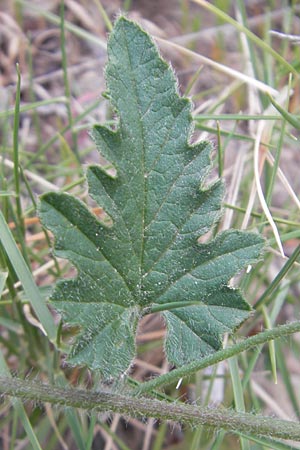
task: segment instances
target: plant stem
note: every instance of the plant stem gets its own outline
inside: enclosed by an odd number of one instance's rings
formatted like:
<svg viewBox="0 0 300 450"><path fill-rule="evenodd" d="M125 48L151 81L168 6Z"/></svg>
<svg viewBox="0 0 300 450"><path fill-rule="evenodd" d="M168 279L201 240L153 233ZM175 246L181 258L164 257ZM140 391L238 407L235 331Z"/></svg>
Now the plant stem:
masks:
<svg viewBox="0 0 300 450"><path fill-rule="evenodd" d="M66 98L69 100L66 104L68 119L69 124L71 129L72 143L73 150L76 157L80 164L80 158L78 152L77 137L73 127L74 126L71 105L72 99L70 85L68 77L67 66L67 54L66 50L65 27L65 9L64 0L61 0L60 9L60 37L61 45L62 63L63 75L65 94Z"/></svg>
<svg viewBox="0 0 300 450"><path fill-rule="evenodd" d="M16 198L16 204L17 214L20 230L22 244L23 254L26 255L26 249L24 253L25 246L24 243L24 236L25 230L24 225L22 208L20 194L20 183L19 160L19 130L20 114L21 80L21 75L20 71L19 64L16 65L17 74L17 78L16 95L14 116L13 137L13 148L14 170L14 178Z"/></svg>
<svg viewBox="0 0 300 450"><path fill-rule="evenodd" d="M66 407L72 407L99 412L110 411L137 417L154 417L161 420L179 421L191 425L205 425L213 428L222 429L234 432L244 432L264 436L296 440L300 440L300 423L276 419L265 416L254 415L247 413L240 413L220 408L207 408L179 403L174 404L147 398L134 398L107 391L92 391L70 388L60 388L44 384L7 377L0 377L0 393L28 400L47 402Z"/></svg>
<svg viewBox="0 0 300 450"><path fill-rule="evenodd" d="M139 385L133 392L137 394L148 393L159 387L177 382L181 378L191 375L200 370L227 359L242 352L275 339L290 335L297 332L300 332L300 320L289 324L279 326L269 330L267 330L244 340L232 346L221 350L207 356L200 360L191 363Z"/></svg>

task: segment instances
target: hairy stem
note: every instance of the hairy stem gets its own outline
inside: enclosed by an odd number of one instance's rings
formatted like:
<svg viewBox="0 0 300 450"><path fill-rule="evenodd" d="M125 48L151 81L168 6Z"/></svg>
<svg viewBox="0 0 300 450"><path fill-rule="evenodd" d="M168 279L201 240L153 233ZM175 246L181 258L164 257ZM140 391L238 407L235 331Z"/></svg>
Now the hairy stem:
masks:
<svg viewBox="0 0 300 450"><path fill-rule="evenodd" d="M105 391L93 391L71 388L63 388L7 377L0 377L0 393L28 400L47 402L54 404L101 412L116 412L126 415L138 417L152 417L162 420L180 421L189 425L204 425L214 428L235 432L259 435L267 437L300 440L300 423L276 419L264 416L236 412L220 408L206 408L178 403L170 403L141 397L136 398Z"/></svg>
<svg viewBox="0 0 300 450"><path fill-rule="evenodd" d="M300 331L300 320L292 323L280 326L267 330L229 347L216 352L198 361L193 362L170 372L162 375L147 382L141 384L135 389L134 393L140 394L145 393L150 393L153 389L177 382L181 378L192 375L198 371L227 359L252 348L278 338L284 337Z"/></svg>

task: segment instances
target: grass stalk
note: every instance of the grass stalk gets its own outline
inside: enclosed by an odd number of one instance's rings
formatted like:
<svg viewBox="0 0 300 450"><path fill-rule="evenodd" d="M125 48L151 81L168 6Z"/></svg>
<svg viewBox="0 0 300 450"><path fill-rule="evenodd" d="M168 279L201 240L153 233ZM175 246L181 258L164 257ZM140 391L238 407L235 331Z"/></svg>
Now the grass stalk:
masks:
<svg viewBox="0 0 300 450"><path fill-rule="evenodd" d="M30 442L33 450L42 450L35 433L32 427L21 400L13 397L12 402L13 407L20 419ZM3 356L2 351L0 351L0 377L4 377L9 380L12 380L10 373Z"/></svg>
<svg viewBox="0 0 300 450"><path fill-rule="evenodd" d="M254 306L255 309L258 310L265 304L269 301L267 300L277 287L281 281L286 275L291 268L298 259L300 255L300 246L299 244L290 257L276 276L261 296L257 301Z"/></svg>
<svg viewBox="0 0 300 450"><path fill-rule="evenodd" d="M23 215L21 203L20 192L20 185L19 162L19 132L20 110L20 103L21 81L21 76L20 71L18 63L16 66L17 74L17 79L16 96L14 112L13 138L13 142L14 176L14 181L16 204L17 216L18 220L18 224L20 232L23 237L25 230L23 220Z"/></svg>
<svg viewBox="0 0 300 450"><path fill-rule="evenodd" d="M61 50L62 60L63 78L65 93L65 95L68 100L66 104L67 110L68 120L71 131L72 143L74 154L80 163L80 158L78 152L77 136L73 128L73 119L71 106L72 102L71 91L70 86L67 69L68 66L67 63L66 40L65 35L65 7L64 0L61 0L60 9L60 34Z"/></svg>
<svg viewBox="0 0 300 450"><path fill-rule="evenodd" d="M0 230L1 242L14 269L19 278L30 301L32 306L46 333L51 342L55 343L56 339L56 327L53 318L46 305L44 300L41 296L30 271L24 259L17 246L10 230L1 211L0 212Z"/></svg>
<svg viewBox="0 0 300 450"><path fill-rule="evenodd" d="M238 31L244 33L253 43L266 52L273 56L273 58L281 64L285 69L287 73L292 72L298 79L299 75L293 66L288 63L284 58L265 42L253 33L247 28L243 25L239 23L223 11L212 4L205 0L193 0L193 2L203 7L214 14L221 19L235 27Z"/></svg>

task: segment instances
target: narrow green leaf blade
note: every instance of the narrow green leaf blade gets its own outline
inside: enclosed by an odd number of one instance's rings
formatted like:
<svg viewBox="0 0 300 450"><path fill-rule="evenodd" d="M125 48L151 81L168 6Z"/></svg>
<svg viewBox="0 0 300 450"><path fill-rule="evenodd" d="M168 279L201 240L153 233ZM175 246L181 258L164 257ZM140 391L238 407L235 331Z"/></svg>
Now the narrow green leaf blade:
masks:
<svg viewBox="0 0 300 450"><path fill-rule="evenodd" d="M1 211L0 212L0 240L15 271L23 287L36 314L49 338L52 342L56 342L56 328L52 316L40 294L38 287L36 285L31 272L28 267L18 247Z"/></svg>
<svg viewBox="0 0 300 450"><path fill-rule="evenodd" d="M222 233L207 244L198 244L198 238L211 230L221 215L221 204L224 194L223 184L219 181L209 186L205 184L210 168L211 145L206 141L192 146L189 141L192 130L191 105L189 99L179 97L176 78L169 66L161 58L152 40L138 25L120 16L111 34L108 45L108 62L106 70L107 95L118 116L116 130L97 125L93 128L92 137L103 156L114 165L116 172L114 177L99 166L89 166L87 173L90 194L111 218L112 226L102 223L78 200L67 194L50 193L42 196L39 209L42 221L55 235L55 251L58 256L69 259L79 271L76 279L59 281L50 299L68 323L80 325L81 332L68 359L71 364L86 364L101 371L104 377L116 377L127 370L135 355L135 335L139 317L152 311L162 311L168 330L165 347L169 360L177 365L188 363L221 348L221 334L234 331L248 316L251 309L239 291L226 286L231 278L259 257L264 240L256 234L232 231Z"/></svg>
<svg viewBox="0 0 300 450"><path fill-rule="evenodd" d="M0 297L2 296L2 292L3 292L6 281L8 274L8 272L5 272L1 271L0 274Z"/></svg>

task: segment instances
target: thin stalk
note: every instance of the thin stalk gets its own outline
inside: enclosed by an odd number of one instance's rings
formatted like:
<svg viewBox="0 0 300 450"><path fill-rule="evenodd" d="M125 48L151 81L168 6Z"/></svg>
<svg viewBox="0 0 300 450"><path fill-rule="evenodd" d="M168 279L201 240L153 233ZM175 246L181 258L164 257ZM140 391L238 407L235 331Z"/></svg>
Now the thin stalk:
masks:
<svg viewBox="0 0 300 450"><path fill-rule="evenodd" d="M273 379L274 383L277 384L277 379L276 360L276 356L275 345L274 341L269 341L268 346L269 344L269 354ZM268 329L272 329L272 325L270 317L267 309L264 304L262 307L262 314L264 319L265 325Z"/></svg>
<svg viewBox="0 0 300 450"><path fill-rule="evenodd" d="M50 340L54 343L56 339L56 327L52 316L47 307L43 298L41 297L40 292L34 280L31 272L17 246L1 211L0 212L0 233L2 244L9 259L19 279L22 284L36 314Z"/></svg>
<svg viewBox="0 0 300 450"><path fill-rule="evenodd" d="M153 446L153 450L162 450L164 447L164 443L166 436L166 434L168 429L168 425L166 422L162 422L164 423L161 423L158 429L157 433Z"/></svg>
<svg viewBox="0 0 300 450"><path fill-rule="evenodd" d="M221 135L220 128L220 124L218 120L216 124L217 126L217 143L218 161L218 174L221 179L223 175L224 165L224 151L222 147Z"/></svg>
<svg viewBox="0 0 300 450"><path fill-rule="evenodd" d="M233 392L235 408L236 411L244 413L245 411L245 406L243 392L242 384L240 376L237 357L233 357L228 360L229 367L232 383ZM241 449L244 450L250 450L249 442L242 437L240 437Z"/></svg>
<svg viewBox="0 0 300 450"><path fill-rule="evenodd" d="M272 282L265 291L256 303L255 303L254 307L257 311L260 308L265 304L267 299L271 294L277 287L281 281L293 265L295 261L299 258L300 254L300 246L299 244L291 256L286 263L279 272Z"/></svg>
<svg viewBox="0 0 300 450"><path fill-rule="evenodd" d="M300 128L300 121L296 115L290 113L282 107L281 106L281 105L274 100L271 95L268 95L269 98L274 107L277 109L284 119L297 129L299 130Z"/></svg>
<svg viewBox="0 0 300 450"><path fill-rule="evenodd" d="M68 131L69 131L71 127L70 123L58 132L51 138L33 155L28 160L28 164L24 167L26 168L30 167L32 163L34 163L39 157L45 153L47 149L51 147L60 137L62 135ZM73 126L79 122L85 117L99 105L100 101L98 98L97 100L88 107L80 114L73 119Z"/></svg>
<svg viewBox="0 0 300 450"><path fill-rule="evenodd" d="M36 95L34 89L34 78L33 55L33 48L31 42L30 42L28 46L28 57L29 79L29 94L30 104L34 103L36 99ZM40 116L39 115L35 109L32 110L32 116L33 126L37 139L37 143L39 148L42 144L42 133Z"/></svg>
<svg viewBox="0 0 300 450"><path fill-rule="evenodd" d="M274 217L273 215L273 220L277 223L279 223L291 226L291 227L295 227L299 228L300 225L299 222L292 221L287 219L285 219L278 217ZM232 205L228 203L224 203L223 206L225 207L241 213L245 213L247 209L234 205ZM251 213L251 217L253 217L261 219L264 217L263 214L256 212L252 211ZM284 235L289 237L286 239L291 239L296 236L291 236L289 235L291 234L287 233ZM282 240L284 241L283 237Z"/></svg>
<svg viewBox="0 0 300 450"><path fill-rule="evenodd" d="M33 450L42 450L39 443L35 433L32 427L24 407L22 403L19 399L14 398L12 401L13 408L19 417L26 432L28 438L31 444ZM2 352L0 350L0 376L11 381L13 381L11 376L7 365L3 356Z"/></svg>
<svg viewBox="0 0 300 450"><path fill-rule="evenodd" d="M65 29L71 32L75 35L92 43L106 50L106 41L85 30L82 28L67 21L65 21ZM31 2L23 0L16 0L16 4L20 4L29 9L35 12L41 16L46 18L49 22L53 23L59 26L60 24L60 17L46 10L46 8L36 6Z"/></svg>
<svg viewBox="0 0 300 450"><path fill-rule="evenodd" d="M28 181L27 180L26 176L22 169L20 169L20 172L28 193L30 197L34 210L38 209L37 208L37 205L36 200L34 194ZM61 273L61 272L57 259L54 255L52 255L52 259L53 259L56 271L56 276L60 277ZM49 234L47 230L43 228L43 230L45 237L46 242L48 246L48 248L51 248L51 240ZM24 226L26 225L26 221L24 221Z"/></svg>
<svg viewBox="0 0 300 450"><path fill-rule="evenodd" d="M255 78L259 79L258 78L257 60L253 47L250 37L246 35L247 44L248 48L251 65ZM244 29L249 30L246 7L245 2L240 0L237 0L238 10L240 14L242 23L242 25ZM240 24L238 21L235 23Z"/></svg>
<svg viewBox="0 0 300 450"><path fill-rule="evenodd" d="M283 381L291 403L293 405L294 411L299 420L300 418L300 409L298 397L296 390L298 386L293 386L291 379L291 372L288 367L285 355L281 343L277 342L276 345L276 350L278 357L278 365L281 375Z"/></svg>
<svg viewBox="0 0 300 450"><path fill-rule="evenodd" d="M18 423L18 415L16 411L16 409L15 408L13 414L12 419L12 423L10 433L10 450L14 450L15 447L16 449L17 443L16 444L17 439ZM20 400L19 401L21 404Z"/></svg>
<svg viewBox="0 0 300 450"><path fill-rule="evenodd" d="M215 429L224 429L232 432L251 433L262 436L300 441L300 424L296 422L276 419L270 417L237 412L220 408L209 408L177 403L170 403L141 397L135 398L106 391L93 391L70 388L62 388L8 377L0 376L0 393L22 399L45 402L66 407L80 408L82 410L92 410L96 412L117 412L128 416L141 417L152 417L162 420L179 421L192 426L205 425Z"/></svg>
<svg viewBox="0 0 300 450"><path fill-rule="evenodd" d="M131 6L132 0L124 0L123 6L123 10L127 12L127 10L128 12Z"/></svg>
<svg viewBox="0 0 300 450"><path fill-rule="evenodd" d="M33 111L38 108L54 104L55 103L61 103L65 104L69 101L64 96L60 96L58 97L53 97L53 98L40 101L31 102L30 104L25 104L20 106L19 111L21 113L25 113L31 111ZM4 119L9 116L14 116L15 112L15 108L11 108L0 112L0 119Z"/></svg>
<svg viewBox="0 0 300 450"><path fill-rule="evenodd" d="M187 86L184 93L184 96L188 96L190 93L199 76L201 71L202 71L203 67L204 66L200 66L192 77ZM201 117L200 115L199 117Z"/></svg>
<svg viewBox="0 0 300 450"><path fill-rule="evenodd" d="M260 445L260 447L256 446L256 447L253 446L252 448L267 450L267 448L273 450L299 450L299 446L296 447L291 445L291 443L285 444L284 442L280 441L276 441L272 439L260 437L256 435L250 435L243 433L239 433L240 435L245 437L253 442L254 442Z"/></svg>
<svg viewBox="0 0 300 450"><path fill-rule="evenodd" d="M226 137L230 135L233 139L235 139L239 140L253 143L254 140L253 137L245 135L238 133L234 134L230 131L225 130L221 129L217 131L215 127L213 127L202 125L202 121L197 121L196 119L195 124L196 129L200 129L199 130L208 132L212 134L217 134L217 132L219 132L221 135ZM270 147L270 145L266 144L266 147ZM265 145L264 143L261 144Z"/></svg>
<svg viewBox="0 0 300 450"><path fill-rule="evenodd" d="M213 443L213 444L210 448L210 450L219 450L222 443L224 439L225 433L224 431L220 431L217 436Z"/></svg>
<svg viewBox="0 0 300 450"><path fill-rule="evenodd" d="M154 389L177 382L181 378L190 376L198 371L243 352L250 349L275 339L290 335L300 331L300 321L299 321L279 326L250 337L225 349L223 349L205 357L198 361L195 361L177 369L146 382L142 384L134 390L134 393L139 394L150 393Z"/></svg>
<svg viewBox="0 0 300 450"><path fill-rule="evenodd" d="M13 133L13 148L14 170L14 180L16 200L17 215L22 236L24 235L24 227L22 209L20 195L20 184L19 161L19 138L18 131L19 133L20 109L20 100L21 80L21 76L19 66L18 64L16 65L17 77L16 95L15 104L14 118Z"/></svg>
<svg viewBox="0 0 300 450"><path fill-rule="evenodd" d="M209 403L216 378L218 365L217 367L217 364L213 369L206 395L203 403L200 403L204 406L207 406ZM192 442L190 448L190 450L197 450L202 447L201 446L201 442L204 430L203 431L203 426L199 426L196 430L194 434ZM202 396L203 390L203 386L202 384L203 380L203 376L200 372L196 374L196 387L195 391L196 397L201 396Z"/></svg>
<svg viewBox="0 0 300 450"><path fill-rule="evenodd" d="M272 205L271 204L276 178L279 166L279 162L281 153L284 143L286 132L285 127L286 129L286 121L283 119L281 126L280 136L278 142L274 159L274 163L271 174L270 178L268 181L267 188L266 201L268 206Z"/></svg>
<svg viewBox="0 0 300 450"><path fill-rule="evenodd" d="M71 131L73 150L76 157L79 162L80 160L78 152L77 137L74 131L73 126L73 119L71 107L71 93L67 69L67 57L66 50L65 27L65 9L64 0L61 0L60 11L60 35L61 49L62 61L63 77L65 93L66 98L69 100L66 105L69 125L70 125Z"/></svg>
<svg viewBox="0 0 300 450"><path fill-rule="evenodd" d="M104 429L107 434L112 437L113 441L119 446L120 450L130 450L130 449L116 433L112 432L111 428L104 422L101 423L101 428Z"/></svg>
<svg viewBox="0 0 300 450"><path fill-rule="evenodd" d="M221 19L228 23L232 25L239 31L245 34L247 38L264 51L270 54L276 60L284 66L285 70L294 74L298 78L299 75L296 69L284 59L284 58L265 42L243 25L239 23L231 17L212 4L205 0L193 0L193 2L203 7L211 12Z"/></svg>
<svg viewBox="0 0 300 450"><path fill-rule="evenodd" d="M105 10L102 5L101 1L99 0L94 0L95 3L98 9L108 30L111 32L113 28L113 26Z"/></svg>
<svg viewBox="0 0 300 450"><path fill-rule="evenodd" d="M194 120L201 121L208 121L212 120L221 121L233 120L240 121L247 121L254 120L258 121L262 120L267 121L282 120L286 120L286 118L282 116L274 115L266 114L268 115L256 114L258 115L252 114L234 113L232 114L228 113L220 114L216 113L207 114L209 113L204 113L200 115L193 115ZM300 120L300 116L296 114L292 114L293 118Z"/></svg>

